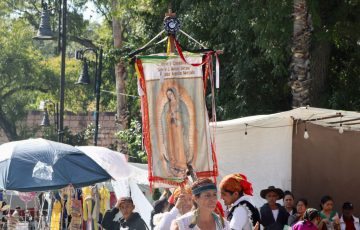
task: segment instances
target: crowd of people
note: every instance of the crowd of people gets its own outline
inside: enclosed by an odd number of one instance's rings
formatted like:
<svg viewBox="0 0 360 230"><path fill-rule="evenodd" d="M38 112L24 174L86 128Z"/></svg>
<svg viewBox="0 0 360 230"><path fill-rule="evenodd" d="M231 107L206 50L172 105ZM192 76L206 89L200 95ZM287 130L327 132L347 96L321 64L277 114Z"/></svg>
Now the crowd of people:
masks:
<svg viewBox="0 0 360 230"><path fill-rule="evenodd" d="M354 208L351 202L345 202L339 215L334 209L334 201L329 195L321 198L321 210L308 207L308 201L302 198L295 201L294 196L290 191L283 191L282 189L271 186L261 191L260 196L267 202L258 209L252 201L253 191L252 185L247 179L245 175L239 174L230 174L222 179L218 187L211 179L198 179L190 186L177 187L170 196L166 191L160 199L154 202L154 209L151 216L151 229L160 230L231 230L257 230L261 228L265 230L282 230L286 229L301 230L360 230L359 219L353 215ZM113 209L106 212L102 224L103 228L110 230L115 229L142 230L148 229L147 225L138 213L134 212L135 207L131 197L121 197ZM222 206L218 199L218 193L227 210L223 210ZM122 218L115 218L120 210ZM283 206L277 202L282 199Z"/></svg>

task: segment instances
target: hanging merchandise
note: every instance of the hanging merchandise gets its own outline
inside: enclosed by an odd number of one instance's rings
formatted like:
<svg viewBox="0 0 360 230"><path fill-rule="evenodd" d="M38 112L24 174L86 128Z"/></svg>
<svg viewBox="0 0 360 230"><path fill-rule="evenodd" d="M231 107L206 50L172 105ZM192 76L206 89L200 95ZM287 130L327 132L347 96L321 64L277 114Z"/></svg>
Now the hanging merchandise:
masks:
<svg viewBox="0 0 360 230"><path fill-rule="evenodd" d="M75 192L75 196L72 198L71 205L71 213L70 211L71 216L71 220L69 228L69 230L81 230L82 218L82 209L81 200L77 199L77 195Z"/></svg>
<svg viewBox="0 0 360 230"><path fill-rule="evenodd" d="M100 198L98 190L97 185L93 185L91 189L92 193L93 201L92 220L93 221L94 229L98 229L98 225L100 209Z"/></svg>
<svg viewBox="0 0 360 230"><path fill-rule="evenodd" d="M18 220L10 215L9 213L7 216L7 229L10 230L15 230L18 222Z"/></svg>
<svg viewBox="0 0 360 230"><path fill-rule="evenodd" d="M165 23L165 29L168 33L168 54L156 54L145 56L136 56L135 68L139 79L139 91L141 95L143 132L145 146L148 157L149 171L149 180L151 185L157 182L175 185L180 185L186 183L188 171L194 170L196 177L216 177L218 173L214 143L210 134L208 113L205 103L205 97L206 83L209 79L213 82L212 70L213 66L213 55L217 56L217 52L209 49L202 54L183 52L180 44L176 38L175 33L179 30L179 26L175 26L176 30L169 29L170 23ZM171 20L167 17L164 22L179 22L176 20ZM139 49L129 56L141 51ZM178 55L174 55L175 47ZM145 45L141 50L147 49ZM213 119L217 116L213 114Z"/></svg>
<svg viewBox="0 0 360 230"><path fill-rule="evenodd" d="M81 201L79 200L74 200L73 203L71 216L72 218L71 220L69 229L72 230L80 230L81 228L82 221L81 206Z"/></svg>
<svg viewBox="0 0 360 230"><path fill-rule="evenodd" d="M110 193L108 189L103 185L99 190L100 200L100 213L104 216L106 211L109 210L110 210Z"/></svg>
<svg viewBox="0 0 360 230"><path fill-rule="evenodd" d="M72 207L73 198L75 191L74 187L70 185L66 187L61 189L59 193L63 206L62 215L62 219L63 227L68 226L71 220L70 215L71 217Z"/></svg>
<svg viewBox="0 0 360 230"><path fill-rule="evenodd" d="M18 195L21 201L22 200L25 204L25 210L27 210L28 204L31 201L36 197L36 193L34 192L19 192Z"/></svg>
<svg viewBox="0 0 360 230"><path fill-rule="evenodd" d="M60 230L60 227L62 215L62 205L60 200L55 200L53 204L51 218L50 226L50 230Z"/></svg>
<svg viewBox="0 0 360 230"><path fill-rule="evenodd" d="M37 229L46 229L48 227L46 214L48 209L49 204L45 197L45 193L40 193L39 196L39 205L40 203L39 212L39 223L38 221Z"/></svg>
<svg viewBox="0 0 360 230"><path fill-rule="evenodd" d="M100 206L99 195L96 184L95 186L90 186L82 188L83 210L83 219L86 225L82 228L88 230L98 229L99 214Z"/></svg>
<svg viewBox="0 0 360 230"><path fill-rule="evenodd" d="M47 221L50 227L52 213L52 209L54 204L53 192L50 192L45 194L45 198L48 202L47 218Z"/></svg>
<svg viewBox="0 0 360 230"><path fill-rule="evenodd" d="M82 228L88 230L92 229L91 226L91 220L92 202L91 189L88 185L87 187L82 188L83 210L83 219L85 223L84 224L85 228Z"/></svg>

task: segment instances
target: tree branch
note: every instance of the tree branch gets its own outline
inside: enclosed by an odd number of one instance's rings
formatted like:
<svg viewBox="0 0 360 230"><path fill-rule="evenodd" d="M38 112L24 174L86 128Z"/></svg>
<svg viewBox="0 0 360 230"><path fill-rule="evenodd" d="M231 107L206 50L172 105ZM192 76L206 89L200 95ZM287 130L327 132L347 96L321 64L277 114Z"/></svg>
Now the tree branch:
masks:
<svg viewBox="0 0 360 230"><path fill-rule="evenodd" d="M106 7L106 5L104 5L105 10L101 8L101 6L97 4L95 4L95 5L97 9L102 15L103 17L104 15L105 19L108 23L111 28L112 24L112 20L111 19L106 12L106 11L109 12L110 12L110 8Z"/></svg>
<svg viewBox="0 0 360 230"><path fill-rule="evenodd" d="M17 92L21 90L29 90L38 91L46 93L50 90L42 88L41 88L37 86L20 86L22 87L17 87L12 89L1 96L2 99L4 99L11 96L12 95Z"/></svg>
<svg viewBox="0 0 360 230"><path fill-rule="evenodd" d="M77 37L78 36L69 35L69 39L72 41L76 42L86 47L96 49L98 48L91 40L83 38Z"/></svg>
<svg viewBox="0 0 360 230"><path fill-rule="evenodd" d="M16 127L13 123L9 121L3 111L0 108L0 126L3 130L6 136L9 140L9 141L13 141L18 139L18 136L16 131Z"/></svg>

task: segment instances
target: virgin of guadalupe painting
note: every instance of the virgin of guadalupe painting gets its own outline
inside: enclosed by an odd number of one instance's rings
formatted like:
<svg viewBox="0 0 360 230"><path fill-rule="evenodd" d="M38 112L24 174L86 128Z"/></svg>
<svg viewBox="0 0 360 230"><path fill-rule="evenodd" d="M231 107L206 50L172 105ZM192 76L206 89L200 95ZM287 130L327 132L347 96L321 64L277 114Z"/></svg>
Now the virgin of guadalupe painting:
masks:
<svg viewBox="0 0 360 230"><path fill-rule="evenodd" d="M192 66L183 62L180 57L176 56L167 57L161 55L143 56L137 60L136 68L139 78L139 89L143 92L141 97L144 144L148 155L149 179L151 183L159 183L154 186L162 186L162 183L177 186L186 183L188 166L191 166L197 177L209 177L217 175L217 170L215 152L211 142L211 138L208 121L204 95L204 79L202 66ZM193 63L199 63L202 59L202 55L196 55L186 58Z"/></svg>
<svg viewBox="0 0 360 230"><path fill-rule="evenodd" d="M181 98L178 92L175 88L166 88L166 95L167 101L163 107L163 110L161 116L161 124L163 137L162 141L164 146L162 154L166 162L166 166L169 173L170 172L171 176L178 177L182 177L182 178L186 176L187 165L190 164L193 159L193 154L190 147L189 142L189 132L190 126L189 119L190 115L185 102Z"/></svg>

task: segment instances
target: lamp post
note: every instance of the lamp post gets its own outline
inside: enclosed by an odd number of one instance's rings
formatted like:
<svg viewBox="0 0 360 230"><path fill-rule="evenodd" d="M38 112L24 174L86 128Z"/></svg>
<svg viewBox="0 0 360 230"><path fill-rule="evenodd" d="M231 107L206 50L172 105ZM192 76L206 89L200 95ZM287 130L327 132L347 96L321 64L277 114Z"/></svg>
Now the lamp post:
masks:
<svg viewBox="0 0 360 230"><path fill-rule="evenodd" d="M58 135L58 141L63 143L63 137L64 133L63 129L64 127L63 122L64 124L64 102L65 80L65 68L66 42L66 28L67 6L67 0L59 0L61 4L61 11L59 11L59 39L61 47L60 46L61 56L61 66L60 89L60 95L59 112ZM40 26L37 35L34 39L39 40L47 40L55 38L48 33L50 25L49 17L47 13L46 15L47 9L47 5L42 0L43 12L41 18Z"/></svg>
<svg viewBox="0 0 360 230"><path fill-rule="evenodd" d="M102 64L103 52L102 48L97 49L91 48L87 48L85 49L76 51L76 59L84 61L83 62L83 68L79 78L76 84L89 84L90 82L88 74L87 63L86 59L84 56L86 52L92 52L94 53L96 58L95 61L95 90L96 102L95 121L94 142L94 146L97 146L98 135L99 123L99 116L100 98L101 78L102 68Z"/></svg>
<svg viewBox="0 0 360 230"><path fill-rule="evenodd" d="M60 97L59 126L58 134L59 136L59 142L63 142L63 138L64 134L63 131L64 111L64 100L65 80L65 65L66 45L66 32L67 4L67 0L62 0L62 19L61 48L61 67L60 88Z"/></svg>

